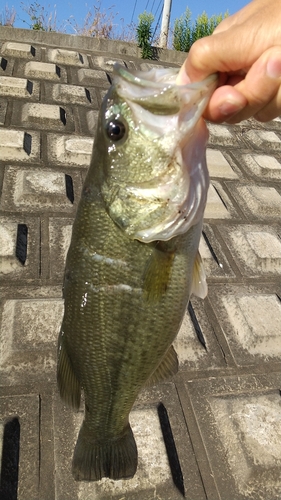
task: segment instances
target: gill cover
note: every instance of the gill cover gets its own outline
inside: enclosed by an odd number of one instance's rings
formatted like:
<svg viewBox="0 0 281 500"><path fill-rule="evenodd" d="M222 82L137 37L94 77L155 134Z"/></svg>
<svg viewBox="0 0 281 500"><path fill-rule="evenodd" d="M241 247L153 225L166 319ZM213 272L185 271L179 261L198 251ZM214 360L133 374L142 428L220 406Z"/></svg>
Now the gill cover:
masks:
<svg viewBox="0 0 281 500"><path fill-rule="evenodd" d="M109 174L101 189L105 204L110 217L130 238L137 239L146 243L157 240L168 240L177 235L184 233L203 218L209 182L205 153L208 134L204 121L201 116L216 85L216 76L212 75L202 82L179 86L175 83L178 70L155 68L146 72L131 72L117 63L114 67L113 85L105 99L103 106L103 125L108 138L108 155L113 157L114 167L119 161L121 170L125 155L130 155L129 141L141 140L144 145L138 155L137 163L140 175L130 182L129 169L135 158L126 159L127 170L120 181L118 170Z"/></svg>

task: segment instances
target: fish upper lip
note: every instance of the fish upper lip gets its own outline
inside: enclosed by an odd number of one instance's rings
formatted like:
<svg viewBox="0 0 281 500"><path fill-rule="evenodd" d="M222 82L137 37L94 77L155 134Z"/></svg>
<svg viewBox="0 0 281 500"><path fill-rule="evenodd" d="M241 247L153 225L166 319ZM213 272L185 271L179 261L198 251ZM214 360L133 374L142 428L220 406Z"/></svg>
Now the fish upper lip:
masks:
<svg viewBox="0 0 281 500"><path fill-rule="evenodd" d="M185 90L198 90L203 88L201 87L208 87L213 85L218 79L218 75L215 73L210 75L202 81L189 83L181 85L176 84L175 81L158 81L156 82L148 78L137 76L143 74L147 75L150 72L145 72L137 71L133 74L129 71L124 66L119 63L115 63L113 67L113 74L120 77L130 83L142 87L149 87L152 89L161 89L163 90L172 87ZM180 69L174 68L175 78L178 73ZM173 68L169 68L170 74Z"/></svg>

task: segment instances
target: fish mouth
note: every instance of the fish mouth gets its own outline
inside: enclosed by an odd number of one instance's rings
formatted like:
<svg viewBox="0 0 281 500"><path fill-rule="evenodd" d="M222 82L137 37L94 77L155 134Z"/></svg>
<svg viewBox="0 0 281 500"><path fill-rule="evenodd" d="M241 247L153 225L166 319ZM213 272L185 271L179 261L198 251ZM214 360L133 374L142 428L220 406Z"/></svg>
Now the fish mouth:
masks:
<svg viewBox="0 0 281 500"><path fill-rule="evenodd" d="M154 115L171 115L188 109L196 112L194 117L195 122L203 112L211 94L216 89L218 78L217 74L212 74L203 81L179 85L175 82L179 72L178 68L161 68L157 67L153 68L148 71L130 71L119 63L115 63L113 70L114 83L118 94L127 101L130 101L140 105L144 109L152 111ZM192 117L184 116L185 121Z"/></svg>
<svg viewBox="0 0 281 500"><path fill-rule="evenodd" d="M136 86L141 87L142 96L150 95L152 89L168 89L175 85L179 88L191 90L196 90L211 86L216 83L218 79L218 75L216 74L209 75L206 79L202 81L180 85L176 84L176 79L179 72L179 68L164 68L156 67L152 68L147 71L135 71L129 70L124 66L119 63L114 63L113 69L114 81L116 77L120 77L125 81Z"/></svg>
<svg viewBox="0 0 281 500"><path fill-rule="evenodd" d="M205 157L205 151L208 134L202 115L210 97L217 85L217 75L210 75L205 81L180 85L176 84L178 68L155 68L146 72L138 71L132 72L119 64L114 64L114 91L131 109L135 125L143 135L159 144L170 159L169 168L159 168L147 182L131 185L121 185L118 189L118 196L111 194L108 210L112 218L129 237L147 243L157 240L167 241L175 236L186 232L203 218L207 195L209 180ZM121 211L124 216L117 217L120 205L128 207Z"/></svg>

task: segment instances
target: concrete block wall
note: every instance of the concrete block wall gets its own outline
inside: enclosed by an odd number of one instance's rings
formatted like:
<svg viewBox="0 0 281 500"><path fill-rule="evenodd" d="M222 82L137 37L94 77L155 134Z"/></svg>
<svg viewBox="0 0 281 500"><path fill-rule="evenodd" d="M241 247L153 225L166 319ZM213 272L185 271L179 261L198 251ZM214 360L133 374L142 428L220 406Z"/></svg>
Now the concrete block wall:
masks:
<svg viewBox="0 0 281 500"><path fill-rule="evenodd" d="M0 396L1 434L3 443L0 497L19 500L168 499L211 500L278 500L281 495L281 444L280 392L281 316L280 285L281 257L280 224L281 129L280 118L266 124L250 120L234 126L209 124L210 136L207 153L211 181L200 248L208 277L209 295L204 301L192 298L175 345L180 360L180 371L173 380L142 392L132 412L131 419L140 454L138 473L132 480L115 482L104 479L97 483L75 483L71 475L72 453L83 414L82 409L76 414L64 407L58 396L56 385L56 342L63 311L62 284L65 259L79 197L90 160L98 111L109 84L113 63L117 61L131 68L146 69L153 65L179 66L185 55L162 51L158 62L142 61L135 45L80 37L0 27Z"/></svg>

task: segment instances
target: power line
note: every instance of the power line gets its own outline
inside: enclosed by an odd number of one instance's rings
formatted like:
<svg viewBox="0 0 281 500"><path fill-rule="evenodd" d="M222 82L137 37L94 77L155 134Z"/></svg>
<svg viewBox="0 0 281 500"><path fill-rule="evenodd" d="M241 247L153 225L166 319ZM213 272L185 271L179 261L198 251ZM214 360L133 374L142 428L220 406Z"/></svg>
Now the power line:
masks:
<svg viewBox="0 0 281 500"><path fill-rule="evenodd" d="M162 0L160 0L158 6L154 15L156 18L156 16L162 2L162 7L161 14L163 10L163 5Z"/></svg>
<svg viewBox="0 0 281 500"><path fill-rule="evenodd" d="M162 17L163 10L163 6L162 4L162 8L158 18L158 20L156 24L156 25L152 38L153 41L156 32L158 28L160 21L161 15ZM159 9L159 6L158 7Z"/></svg>
<svg viewBox="0 0 281 500"><path fill-rule="evenodd" d="M137 0L135 0L135 2L132 15L131 22L132 24L134 16L137 3Z"/></svg>

